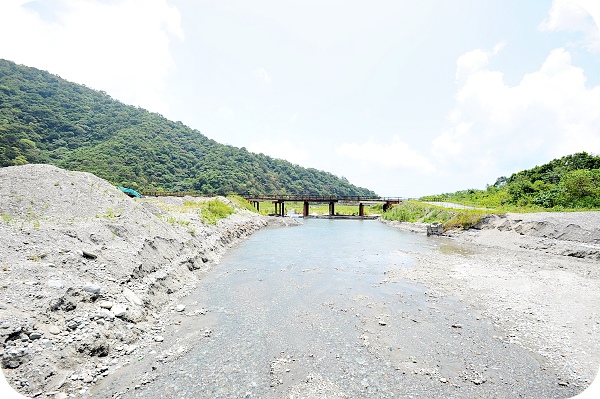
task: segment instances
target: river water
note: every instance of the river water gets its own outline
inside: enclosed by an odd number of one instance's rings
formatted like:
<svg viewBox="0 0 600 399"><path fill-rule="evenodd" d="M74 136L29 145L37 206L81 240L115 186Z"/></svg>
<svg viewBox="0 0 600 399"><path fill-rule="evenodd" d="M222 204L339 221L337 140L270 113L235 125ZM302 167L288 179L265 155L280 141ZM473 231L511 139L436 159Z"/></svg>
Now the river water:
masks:
<svg viewBox="0 0 600 399"><path fill-rule="evenodd" d="M498 397L565 398L571 396L557 382L557 376L532 354L498 337L502 335L483 314L453 298L442 298L422 287L394 277L394 271L415 265L413 254L434 251L461 251L468 257L468 250L454 247L449 241L396 230L376 221L307 219L301 227L273 228L260 231L230 251L206 277L196 292L184 300L189 310L206 309L206 315L185 318L167 331L167 340L188 336L187 349L174 359L129 367L145 367L155 374L151 382L140 384L140 373L132 372L130 382L126 373L117 378L123 398L377 398Z"/></svg>

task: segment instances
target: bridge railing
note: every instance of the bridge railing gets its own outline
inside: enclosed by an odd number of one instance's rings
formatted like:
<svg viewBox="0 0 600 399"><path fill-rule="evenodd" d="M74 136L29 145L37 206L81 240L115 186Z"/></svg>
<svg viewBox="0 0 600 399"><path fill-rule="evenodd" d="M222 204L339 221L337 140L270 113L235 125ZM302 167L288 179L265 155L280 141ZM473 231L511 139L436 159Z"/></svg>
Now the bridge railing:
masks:
<svg viewBox="0 0 600 399"><path fill-rule="evenodd" d="M399 197L384 197L362 196L349 196L327 195L299 194L266 194L256 195L245 193L247 194L237 194L249 201L282 201L313 202L377 202L398 203L407 199ZM145 196L169 196L182 197L186 196L205 197L225 196L228 194L204 194L192 191L181 192L149 191L145 191L141 193Z"/></svg>

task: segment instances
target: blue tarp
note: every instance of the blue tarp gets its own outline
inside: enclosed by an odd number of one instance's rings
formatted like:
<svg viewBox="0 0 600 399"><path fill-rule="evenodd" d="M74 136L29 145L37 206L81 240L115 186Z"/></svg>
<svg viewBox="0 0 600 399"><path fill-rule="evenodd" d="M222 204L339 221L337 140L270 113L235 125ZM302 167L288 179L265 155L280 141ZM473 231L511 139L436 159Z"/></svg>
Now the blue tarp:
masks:
<svg viewBox="0 0 600 399"><path fill-rule="evenodd" d="M142 195L136 191L132 189L120 186L118 186L119 191L120 190L131 197L143 198L142 197Z"/></svg>

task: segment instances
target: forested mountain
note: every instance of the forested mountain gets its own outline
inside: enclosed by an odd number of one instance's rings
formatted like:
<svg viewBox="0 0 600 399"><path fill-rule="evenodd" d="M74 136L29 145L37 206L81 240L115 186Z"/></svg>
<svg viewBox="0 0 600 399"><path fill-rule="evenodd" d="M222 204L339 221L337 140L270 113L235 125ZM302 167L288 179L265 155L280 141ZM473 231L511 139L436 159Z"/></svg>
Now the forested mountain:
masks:
<svg viewBox="0 0 600 399"><path fill-rule="evenodd" d="M245 149L217 143L191 128L140 108L126 105L113 99L105 93L66 81L50 73L4 60L0 60L0 167L30 163L48 163L67 169L91 172L113 183L131 187L138 190L195 191L206 194L221 193L299 193L370 196L375 194L368 189L357 187L330 173L294 165L289 162L249 152Z"/></svg>
<svg viewBox="0 0 600 399"><path fill-rule="evenodd" d="M546 208L600 208L600 156L582 152L555 159L546 164L512 174L509 178L499 177L493 185L489 185L486 190L480 190L472 189L438 195L423 197L424 200L441 201L452 201L493 207L505 205L522 206L534 206Z"/></svg>

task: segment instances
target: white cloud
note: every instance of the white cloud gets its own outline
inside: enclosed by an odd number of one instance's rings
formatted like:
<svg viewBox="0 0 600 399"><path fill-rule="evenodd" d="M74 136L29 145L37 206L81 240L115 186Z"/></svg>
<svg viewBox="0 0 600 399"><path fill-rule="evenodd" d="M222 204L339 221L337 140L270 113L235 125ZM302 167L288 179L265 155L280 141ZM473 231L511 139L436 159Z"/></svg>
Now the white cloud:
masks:
<svg viewBox="0 0 600 399"><path fill-rule="evenodd" d="M0 3L0 37L11 39L0 41L0 57L55 73L66 79L85 84L96 89L104 90L117 99L159 112L168 113L168 108L161 97L167 75L173 64L169 47L172 36L182 40L184 36L181 26L179 10L163 0L125 0L113 1L91 0L56 0L49 6L41 1L10 0Z"/></svg>
<svg viewBox="0 0 600 399"><path fill-rule="evenodd" d="M408 170L418 170L428 172L435 170L427 157L414 150L406 143L400 140L399 136L395 136L388 142L379 143L370 138L366 142L360 143L344 143L336 148L336 152L340 157L363 162L367 164L379 165L388 168L398 168Z"/></svg>
<svg viewBox="0 0 600 399"><path fill-rule="evenodd" d="M600 33L599 29L600 17L600 4L595 0L554 0L546 20L540 24L539 29L549 31L568 31L581 32L584 36L582 44L589 50L595 52L600 52Z"/></svg>
<svg viewBox="0 0 600 399"><path fill-rule="evenodd" d="M518 171L506 169L515 165L532 166L531 162L546 162L551 159L579 151L600 153L600 86L587 88L585 75L582 69L572 65L570 54L563 48L553 50L539 70L525 75L518 85L512 87L506 84L502 73L482 67L467 74L456 96L456 104L449 120L450 126L433 141L433 153L443 169L483 176Z"/></svg>
<svg viewBox="0 0 600 399"><path fill-rule="evenodd" d="M271 84L271 79L269 75L265 69L261 67L256 67L252 72L253 76L258 80L268 86Z"/></svg>
<svg viewBox="0 0 600 399"><path fill-rule="evenodd" d="M289 140L284 140L276 142L267 139L259 142L252 143L247 147L250 152L261 153L276 158L284 159L295 164L302 164L308 160L309 156L306 150L298 146Z"/></svg>
<svg viewBox="0 0 600 399"><path fill-rule="evenodd" d="M487 67L488 66L490 57L496 55L504 48L505 44L503 43L498 43L491 52L484 51L480 49L476 49L468 52L459 57L457 60L456 83L464 83L465 79L471 75Z"/></svg>

